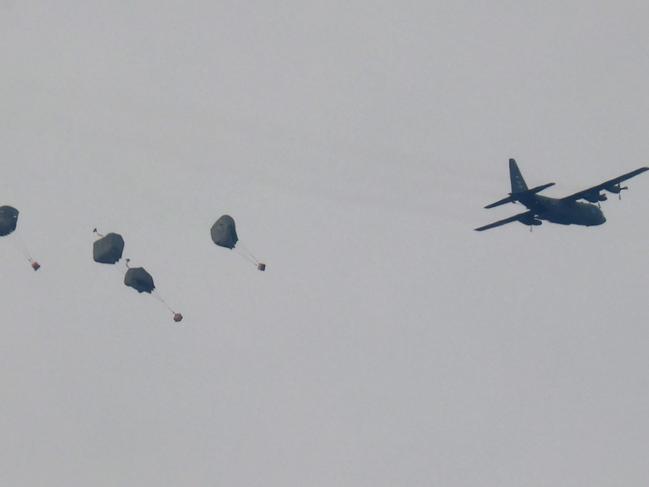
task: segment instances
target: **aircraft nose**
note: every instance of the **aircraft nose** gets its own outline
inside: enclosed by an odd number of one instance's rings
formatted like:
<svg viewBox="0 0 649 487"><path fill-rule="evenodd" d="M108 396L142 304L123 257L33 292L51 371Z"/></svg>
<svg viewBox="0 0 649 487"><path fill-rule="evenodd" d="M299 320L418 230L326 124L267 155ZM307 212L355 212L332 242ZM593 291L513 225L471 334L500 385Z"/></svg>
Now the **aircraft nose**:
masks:
<svg viewBox="0 0 649 487"><path fill-rule="evenodd" d="M606 222L606 219L602 211L600 210L598 217L598 223L596 224L600 225Z"/></svg>

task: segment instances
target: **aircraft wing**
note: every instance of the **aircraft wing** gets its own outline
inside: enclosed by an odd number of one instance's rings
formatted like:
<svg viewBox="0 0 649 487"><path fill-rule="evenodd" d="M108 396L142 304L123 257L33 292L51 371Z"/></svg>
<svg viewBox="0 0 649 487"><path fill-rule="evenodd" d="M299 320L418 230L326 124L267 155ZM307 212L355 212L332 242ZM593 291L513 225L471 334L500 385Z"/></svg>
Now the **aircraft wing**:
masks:
<svg viewBox="0 0 649 487"><path fill-rule="evenodd" d="M580 199L584 199L591 202L602 201L606 199L604 195L600 196L600 192L605 190L614 193L618 194L623 190L628 188L624 187L620 187L620 183L636 176L644 172L649 170L649 167L642 167L635 170L607 181L598 185L573 194L561 199L565 201L576 201Z"/></svg>
<svg viewBox="0 0 649 487"><path fill-rule="evenodd" d="M492 223L475 229L475 231L483 231L517 221L522 222L526 220L534 219L534 214L530 211L525 212L521 213L505 219L497 221Z"/></svg>

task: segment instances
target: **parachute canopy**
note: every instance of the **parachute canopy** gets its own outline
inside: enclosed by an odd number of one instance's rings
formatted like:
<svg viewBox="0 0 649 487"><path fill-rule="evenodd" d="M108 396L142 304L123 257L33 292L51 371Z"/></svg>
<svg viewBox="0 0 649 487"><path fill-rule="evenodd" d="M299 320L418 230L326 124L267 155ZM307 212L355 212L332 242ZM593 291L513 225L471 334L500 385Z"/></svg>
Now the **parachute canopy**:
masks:
<svg viewBox="0 0 649 487"><path fill-rule="evenodd" d="M124 279L124 284L135 289L140 293L144 292L151 293L155 288L152 276L142 267L135 268L129 268L126 273Z"/></svg>
<svg viewBox="0 0 649 487"><path fill-rule="evenodd" d="M217 220L211 228L211 237L214 243L219 246L231 249L233 249L238 241L238 237L236 231L234 219L228 215L223 215Z"/></svg>
<svg viewBox="0 0 649 487"><path fill-rule="evenodd" d="M0 206L0 236L5 236L10 234L16 229L19 211L11 206Z"/></svg>
<svg viewBox="0 0 649 487"><path fill-rule="evenodd" d="M93 260L98 263L113 264L121 259L124 247L124 241L121 235L114 233L109 233L93 243Z"/></svg>

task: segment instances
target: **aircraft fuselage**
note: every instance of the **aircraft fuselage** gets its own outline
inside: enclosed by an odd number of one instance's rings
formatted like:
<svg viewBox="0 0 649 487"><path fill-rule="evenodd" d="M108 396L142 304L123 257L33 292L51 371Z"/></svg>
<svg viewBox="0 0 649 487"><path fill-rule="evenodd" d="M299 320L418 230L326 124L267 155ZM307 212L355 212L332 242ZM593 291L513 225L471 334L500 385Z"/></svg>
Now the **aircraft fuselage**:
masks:
<svg viewBox="0 0 649 487"><path fill-rule="evenodd" d="M601 209L597 205L578 201L564 200L543 196L536 194L532 194L519 199L519 201L536 215L536 218L558 224L569 225L594 226L603 224L606 220Z"/></svg>

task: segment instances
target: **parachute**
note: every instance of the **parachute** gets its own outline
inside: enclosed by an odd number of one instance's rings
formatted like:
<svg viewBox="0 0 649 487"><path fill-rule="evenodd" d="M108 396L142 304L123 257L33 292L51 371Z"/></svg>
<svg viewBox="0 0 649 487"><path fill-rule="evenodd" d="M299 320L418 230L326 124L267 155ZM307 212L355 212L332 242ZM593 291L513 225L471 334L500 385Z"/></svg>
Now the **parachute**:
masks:
<svg viewBox="0 0 649 487"><path fill-rule="evenodd" d="M126 259L127 271L124 277L124 283L125 285L134 289L140 293L146 293L151 294L159 301L166 306L173 315L174 322L180 322L183 318L182 314L174 311L160 295L155 290L155 286L152 275L142 267L129 267L130 259Z"/></svg>
<svg viewBox="0 0 649 487"><path fill-rule="evenodd" d="M16 230L17 226L19 211L13 207L5 205L0 207L0 237L10 235ZM32 258L25 244L19 236L17 243L25 257L31 265L32 269L36 271L41 267L39 263Z"/></svg>
<svg viewBox="0 0 649 487"><path fill-rule="evenodd" d="M211 229L211 238L216 245L230 249L234 248L238 240L234 219L228 215L223 215L214 223Z"/></svg>
<svg viewBox="0 0 649 487"><path fill-rule="evenodd" d="M230 249L236 249L241 256L256 266L258 270L265 271L266 265L258 261L256 257L246 248L244 244L240 242L236 230L235 220L229 215L223 215L212 225L210 232L212 241L218 246Z"/></svg>
<svg viewBox="0 0 649 487"><path fill-rule="evenodd" d="M0 236L6 236L10 234L16 230L19 211L11 206L2 206L0 209Z"/></svg>
<svg viewBox="0 0 649 487"><path fill-rule="evenodd" d="M96 229L93 232L98 234L101 238L93 243L93 260L98 263L110 264L114 264L121 259L124 247L124 241L121 235L114 233L109 233L104 236L98 233Z"/></svg>
<svg viewBox="0 0 649 487"><path fill-rule="evenodd" d="M145 292L151 294L155 288L152 276L142 267L138 267L136 268L129 268L126 273L124 279L124 283L125 285L133 288L140 293Z"/></svg>

